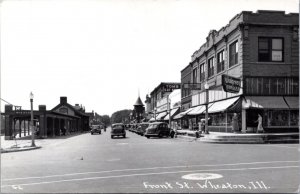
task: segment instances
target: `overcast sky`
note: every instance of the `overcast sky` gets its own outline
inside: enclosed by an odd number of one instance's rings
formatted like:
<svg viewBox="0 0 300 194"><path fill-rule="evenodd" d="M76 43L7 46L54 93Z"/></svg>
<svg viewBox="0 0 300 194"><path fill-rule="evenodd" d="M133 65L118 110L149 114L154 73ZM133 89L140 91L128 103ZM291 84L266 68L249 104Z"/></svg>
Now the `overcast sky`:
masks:
<svg viewBox="0 0 300 194"><path fill-rule="evenodd" d="M116 111L124 109L132 109L139 92L143 103L147 95L161 82L180 82L180 71L189 64L192 55L205 41L209 31L213 29L218 30L229 23L229 20L242 11L273 10L281 10L287 13L298 12L299 5L297 0L118 0L2 0L1 8L1 98L24 109L30 109L29 93L34 92L34 109L44 103L49 111L59 103L60 96L67 96L70 104L78 103L83 105L89 113L93 110L101 115L106 114L110 115ZM5 103L1 100L1 109L3 112Z"/></svg>

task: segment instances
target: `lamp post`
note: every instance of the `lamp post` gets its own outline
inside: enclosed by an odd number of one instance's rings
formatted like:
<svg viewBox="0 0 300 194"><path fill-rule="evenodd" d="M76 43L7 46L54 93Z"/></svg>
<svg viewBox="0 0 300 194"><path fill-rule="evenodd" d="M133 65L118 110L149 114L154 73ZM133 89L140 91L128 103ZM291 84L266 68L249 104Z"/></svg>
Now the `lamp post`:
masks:
<svg viewBox="0 0 300 194"><path fill-rule="evenodd" d="M169 128L171 128L171 114L170 110L171 100L169 98L169 94L167 97L167 106L169 117Z"/></svg>
<svg viewBox="0 0 300 194"><path fill-rule="evenodd" d="M206 93L206 101L205 108L206 106L205 119L205 134L209 134L208 125L208 111L209 95L209 86L207 82L206 82L204 86Z"/></svg>
<svg viewBox="0 0 300 194"><path fill-rule="evenodd" d="M31 134L32 132L31 136L32 138L32 142L31 146L34 147L35 147L35 142L34 135L35 135L34 133L35 129L34 131L33 118L33 100L34 96L32 92L30 94L31 111L31 120L30 124L31 128Z"/></svg>

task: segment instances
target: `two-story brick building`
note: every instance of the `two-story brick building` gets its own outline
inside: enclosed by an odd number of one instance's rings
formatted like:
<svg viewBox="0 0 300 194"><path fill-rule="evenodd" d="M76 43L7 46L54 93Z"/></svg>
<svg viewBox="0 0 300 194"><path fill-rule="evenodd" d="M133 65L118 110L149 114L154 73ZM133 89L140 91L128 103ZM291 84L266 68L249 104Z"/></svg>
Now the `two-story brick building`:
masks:
<svg viewBox="0 0 300 194"><path fill-rule="evenodd" d="M237 15L224 27L218 31L214 30L210 31L205 43L196 51L193 53L191 63L181 71L181 78L183 82L200 83L202 90L189 93L182 95L182 105L187 104L191 97L191 107L186 111L187 105L184 106L183 110L193 123L197 123L200 119L204 117L206 100L206 91L203 86L206 82L209 86L209 99L208 110L210 121L209 130L215 131L231 132L231 120L234 113L238 113L240 129L244 132L256 132L258 113L263 117L263 126L266 132L283 132L298 131L299 121L299 44L298 40L299 14L295 13L286 14L282 11L257 11L256 13L244 11ZM222 74L241 79L241 90L237 93L231 93L223 91L222 82ZM191 75L186 80L187 75Z"/></svg>

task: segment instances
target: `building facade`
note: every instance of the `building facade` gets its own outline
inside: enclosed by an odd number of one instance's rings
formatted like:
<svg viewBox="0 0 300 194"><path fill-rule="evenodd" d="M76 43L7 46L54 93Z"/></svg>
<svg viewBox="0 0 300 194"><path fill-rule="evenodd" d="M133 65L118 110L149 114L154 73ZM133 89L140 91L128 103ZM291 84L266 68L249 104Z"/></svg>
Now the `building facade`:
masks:
<svg viewBox="0 0 300 194"><path fill-rule="evenodd" d="M60 102L57 106L50 110L46 110L46 105L39 105L39 110L33 110L34 129L38 138L43 138L59 136L61 135L62 130L65 130L67 134L74 132L81 132L89 130L89 116L87 115L82 107L70 105L67 101L67 97L60 97ZM5 139L12 139L16 136L20 136L19 137L31 135L32 130L30 130L31 110L23 110L19 107L14 109L12 105L5 105L4 119L5 131Z"/></svg>
<svg viewBox="0 0 300 194"><path fill-rule="evenodd" d="M209 33L205 43L196 51L192 54L192 59L189 65L181 71L182 81L201 84L201 90L190 91L190 95L182 95L182 103L183 111L185 111L190 97L191 99L191 105L186 114L194 126L204 117L205 110L204 105L208 104L208 110L210 121L209 126L209 130L213 131L232 132L231 121L234 113L238 113L239 127L242 132L255 132L257 127L258 113L263 117L263 127L266 132L290 132L298 131L299 121L299 43L298 39L299 17L299 13L294 13L286 14L282 11L257 11L256 13L244 11L237 15L224 27L217 31L212 29ZM238 93L225 92L223 88L224 80L221 79L225 75L230 76L241 80L241 87ZM185 79L189 72L182 73L189 70L190 79ZM209 87L208 91L203 88L206 83ZM205 102L207 93L209 101Z"/></svg>

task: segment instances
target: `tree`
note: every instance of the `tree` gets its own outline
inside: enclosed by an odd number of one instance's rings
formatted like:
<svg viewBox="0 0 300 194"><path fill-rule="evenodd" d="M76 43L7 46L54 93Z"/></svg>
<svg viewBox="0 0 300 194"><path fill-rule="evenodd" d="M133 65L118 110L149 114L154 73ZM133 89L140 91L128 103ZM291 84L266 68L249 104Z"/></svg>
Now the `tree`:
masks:
<svg viewBox="0 0 300 194"><path fill-rule="evenodd" d="M103 124L106 124L104 125L109 126L111 124L110 121L110 117L107 115L102 115L101 118L102 116L102 120L101 120Z"/></svg>
<svg viewBox="0 0 300 194"><path fill-rule="evenodd" d="M111 122L114 123L125 123L129 122L130 112L131 114L132 110L125 109L123 110L117 111L112 114L111 118Z"/></svg>

